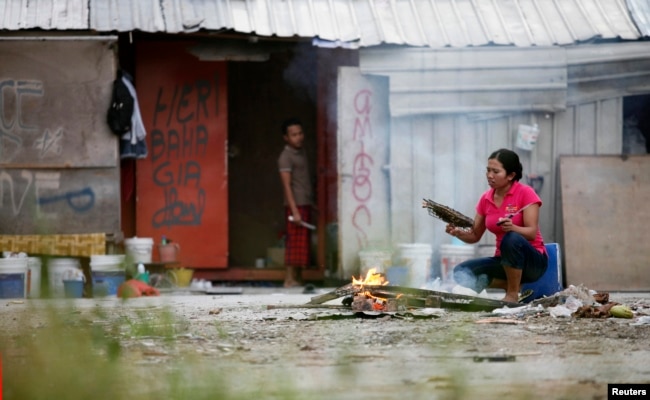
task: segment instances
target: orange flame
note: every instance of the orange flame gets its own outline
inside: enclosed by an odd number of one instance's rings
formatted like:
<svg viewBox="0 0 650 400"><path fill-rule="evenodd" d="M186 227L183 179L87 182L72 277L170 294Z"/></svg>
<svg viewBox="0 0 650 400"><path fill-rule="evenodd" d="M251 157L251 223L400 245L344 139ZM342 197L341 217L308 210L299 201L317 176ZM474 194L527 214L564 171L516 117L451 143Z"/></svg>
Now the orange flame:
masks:
<svg viewBox="0 0 650 400"><path fill-rule="evenodd" d="M370 268L367 273L365 279L361 280L361 276L357 280L353 275L352 280L352 284L360 286L379 286L386 285L390 282L386 280L384 273L378 273L375 268Z"/></svg>
<svg viewBox="0 0 650 400"><path fill-rule="evenodd" d="M375 268L370 268L367 273L366 276L362 281L361 277L357 280L353 275L352 280L352 285L359 286L362 288L365 286L381 286L389 284L389 282L383 273L378 273ZM386 307L387 299L372 295L370 291L364 290L357 295L363 295L367 299L372 302L372 309L376 311L383 311Z"/></svg>

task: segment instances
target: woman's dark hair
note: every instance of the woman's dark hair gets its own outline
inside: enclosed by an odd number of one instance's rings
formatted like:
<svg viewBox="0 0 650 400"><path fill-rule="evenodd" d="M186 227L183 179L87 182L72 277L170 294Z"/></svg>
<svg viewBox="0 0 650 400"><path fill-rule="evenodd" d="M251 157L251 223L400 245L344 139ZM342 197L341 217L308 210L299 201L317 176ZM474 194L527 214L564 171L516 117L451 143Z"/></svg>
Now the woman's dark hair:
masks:
<svg viewBox="0 0 650 400"><path fill-rule="evenodd" d="M508 176L511 172L515 172L514 181L518 181L522 178L522 174L523 168L518 155L514 151L507 149L503 148L493 152L489 157L488 160L495 159L500 162L503 166Z"/></svg>
<svg viewBox="0 0 650 400"><path fill-rule="evenodd" d="M301 122L298 118L292 117L291 118L285 119L282 123L281 127L282 133L283 136L287 134L287 130L289 126L295 125L299 125L302 126Z"/></svg>

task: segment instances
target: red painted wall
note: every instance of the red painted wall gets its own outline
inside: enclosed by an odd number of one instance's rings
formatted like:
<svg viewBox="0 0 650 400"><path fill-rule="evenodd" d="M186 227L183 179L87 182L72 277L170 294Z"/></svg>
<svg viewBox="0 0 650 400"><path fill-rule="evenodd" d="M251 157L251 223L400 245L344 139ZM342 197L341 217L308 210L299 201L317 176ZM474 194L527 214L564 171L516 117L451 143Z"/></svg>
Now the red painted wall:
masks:
<svg viewBox="0 0 650 400"><path fill-rule="evenodd" d="M227 128L227 71L225 63L200 61L185 50L193 44L186 42L139 42L136 49L136 81L139 103L147 135L148 156L136 162L136 233L138 237L152 237L157 245L164 235L180 245L180 261L187 267L226 268L228 261L228 186L226 156ZM159 255L154 247L154 262Z"/></svg>

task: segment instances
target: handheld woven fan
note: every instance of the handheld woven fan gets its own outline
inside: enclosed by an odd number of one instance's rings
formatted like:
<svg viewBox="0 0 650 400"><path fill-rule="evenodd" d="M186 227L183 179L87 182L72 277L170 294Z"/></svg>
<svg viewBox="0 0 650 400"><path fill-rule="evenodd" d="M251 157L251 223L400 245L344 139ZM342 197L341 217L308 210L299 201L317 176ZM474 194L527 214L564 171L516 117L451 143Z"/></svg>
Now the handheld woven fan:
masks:
<svg viewBox="0 0 650 400"><path fill-rule="evenodd" d="M473 219L451 208L427 199L423 199L422 207L427 209L429 214L430 215L454 226L462 228L468 228L472 227L474 222Z"/></svg>

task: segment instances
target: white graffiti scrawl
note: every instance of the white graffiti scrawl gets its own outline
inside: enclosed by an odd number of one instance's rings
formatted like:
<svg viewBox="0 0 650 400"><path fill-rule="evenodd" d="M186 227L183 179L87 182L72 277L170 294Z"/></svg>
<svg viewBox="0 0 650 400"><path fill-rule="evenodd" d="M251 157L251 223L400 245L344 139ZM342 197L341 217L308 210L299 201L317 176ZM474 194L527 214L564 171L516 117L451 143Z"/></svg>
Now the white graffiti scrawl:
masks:
<svg viewBox="0 0 650 400"><path fill-rule="evenodd" d="M6 162L11 160L21 151L23 144L23 138L21 134L32 131L37 130L39 127L28 125L23 119L23 105L29 102L28 96L43 97L44 93L43 82L36 80L19 80L9 78L5 79L0 79L0 159Z"/></svg>
<svg viewBox="0 0 650 400"><path fill-rule="evenodd" d="M93 189L87 186L70 190L61 191L61 174L57 172L33 172L25 169L20 172L20 178L15 178L6 171L0 170L0 214L7 207L11 207L11 212L14 217L18 216L21 212L30 212L31 210L25 210L27 197L28 199L30 192L35 199L33 212L40 218L58 219L58 210L45 211L53 205L61 204L76 213L84 213L94 208L96 195Z"/></svg>
<svg viewBox="0 0 650 400"><path fill-rule="evenodd" d="M60 128L53 133L50 133L49 129L46 129L41 138L35 140L33 147L39 150L39 157L43 158L42 157L49 152L59 156L62 152L62 148L63 128Z"/></svg>

